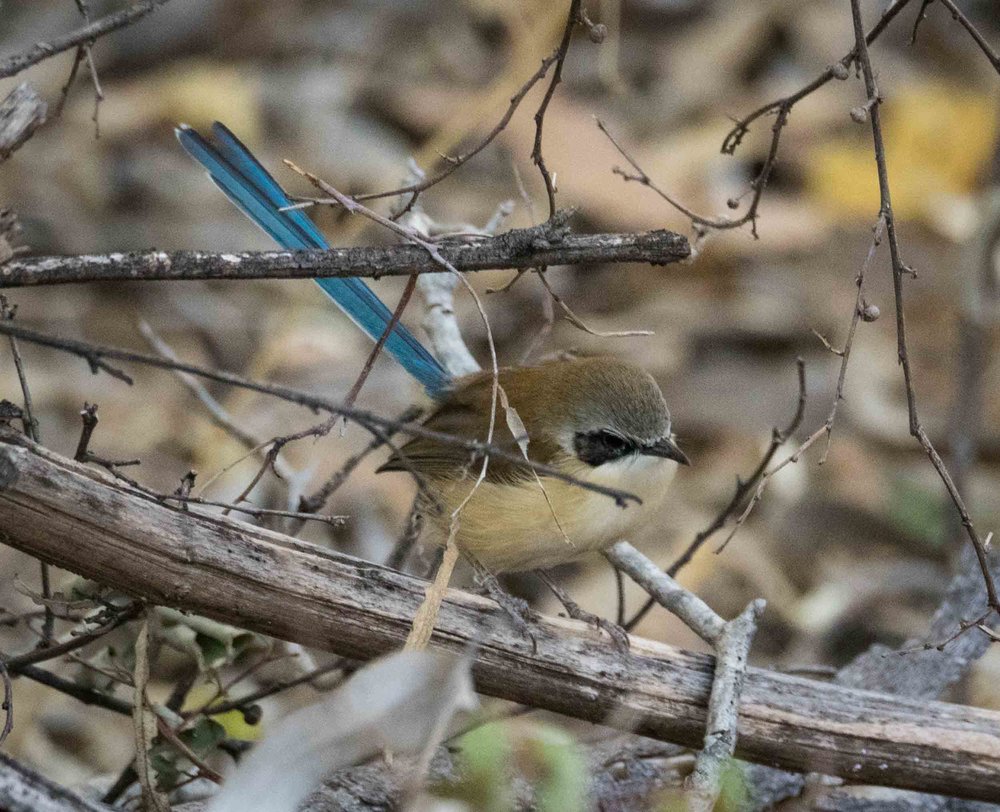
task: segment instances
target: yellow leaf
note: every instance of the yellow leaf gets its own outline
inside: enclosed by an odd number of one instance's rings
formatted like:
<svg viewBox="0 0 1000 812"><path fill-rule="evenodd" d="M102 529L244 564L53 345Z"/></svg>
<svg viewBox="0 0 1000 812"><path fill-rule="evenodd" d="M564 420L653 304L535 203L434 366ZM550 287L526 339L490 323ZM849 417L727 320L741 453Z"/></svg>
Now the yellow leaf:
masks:
<svg viewBox="0 0 1000 812"><path fill-rule="evenodd" d="M231 66L201 61L190 61L173 66L152 78L146 76L109 87L100 109L101 133L112 138L130 138L136 131L159 126L164 122L175 123L184 122L203 129L217 119L224 122L250 144L261 141L260 80L257 74ZM88 99L74 105L74 116L89 118L93 102Z"/></svg>
<svg viewBox="0 0 1000 812"><path fill-rule="evenodd" d="M890 96L883 106L883 126L892 202L897 218L919 220L932 227L939 227L940 208L956 198L972 192L991 155L997 134L997 97L942 83L932 82L909 86ZM812 197L839 219L876 216L880 204L870 125L863 124L850 137L838 136L816 146L806 162L807 186Z"/></svg>
<svg viewBox="0 0 1000 812"><path fill-rule="evenodd" d="M261 724L248 724L240 711L233 710L220 714L209 715L209 717L224 728L227 738L245 741L257 741L261 736ZM204 683L194 687L189 693L182 708L183 712L200 709L205 703L213 700L217 693L217 686L211 683Z"/></svg>

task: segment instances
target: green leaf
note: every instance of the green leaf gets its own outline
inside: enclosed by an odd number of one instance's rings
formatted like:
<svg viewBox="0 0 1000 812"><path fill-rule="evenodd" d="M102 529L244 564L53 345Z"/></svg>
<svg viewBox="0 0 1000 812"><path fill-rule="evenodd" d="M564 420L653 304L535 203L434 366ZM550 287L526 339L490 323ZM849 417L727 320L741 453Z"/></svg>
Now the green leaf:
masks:
<svg viewBox="0 0 1000 812"><path fill-rule="evenodd" d="M587 808L587 793L589 782L585 761L573 737L558 727L524 720L509 720L482 725L458 740L460 772L459 780L438 793L463 800L473 808L487 812L506 812L514 807L515 798L513 792L515 775L530 784L534 791L535 808L540 812L581 812Z"/></svg>
<svg viewBox="0 0 1000 812"><path fill-rule="evenodd" d="M944 504L938 495L917 483L906 479L898 479L892 482L890 490L889 511L892 521L906 534L932 549L940 549L942 542L947 539L947 516Z"/></svg>
<svg viewBox="0 0 1000 812"><path fill-rule="evenodd" d="M536 787L536 801L539 812L575 812L586 808L589 781L585 762L575 740L565 731L549 725L536 725L533 737L525 743L533 761L533 770L538 776Z"/></svg>
<svg viewBox="0 0 1000 812"><path fill-rule="evenodd" d="M503 721L479 726L457 740L461 770L459 780L445 788L439 788L439 794L465 801L472 808L486 812L506 812L513 807L514 799L511 786L511 770L513 759L513 749L508 727Z"/></svg>
<svg viewBox="0 0 1000 812"><path fill-rule="evenodd" d="M213 751L226 737L225 727L213 719L203 717L192 727L184 731L180 735L181 740L190 747L193 752L200 757L204 757Z"/></svg>
<svg viewBox="0 0 1000 812"><path fill-rule="evenodd" d="M716 806L717 812L739 812L747 808L749 798L748 793L746 779L742 762L730 758L723 768L720 780L720 794Z"/></svg>

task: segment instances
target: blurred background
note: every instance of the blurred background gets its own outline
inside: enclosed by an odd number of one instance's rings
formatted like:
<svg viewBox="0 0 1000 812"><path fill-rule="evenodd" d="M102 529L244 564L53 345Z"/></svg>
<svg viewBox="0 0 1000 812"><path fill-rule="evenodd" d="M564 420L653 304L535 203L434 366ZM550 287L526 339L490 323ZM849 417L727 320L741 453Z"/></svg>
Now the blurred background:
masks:
<svg viewBox="0 0 1000 812"><path fill-rule="evenodd" d="M218 118L236 132L294 193L311 191L280 164L287 157L350 194L389 188L405 178L410 157L426 170L484 137L563 31L566 4L524 0L343 0L174 0L137 24L96 43L93 52L104 94L95 123L94 86L82 68L63 111L0 168L0 205L16 210L32 253L104 253L148 248L222 251L271 248L179 148L171 131L179 121L203 128ZM852 75L804 99L791 114L754 238L747 228L707 235L692 261L676 265L551 268L552 287L594 331L652 329L652 337L599 338L560 319L545 333L545 291L530 274L502 293L506 271L469 275L486 304L502 364L563 350L611 353L641 363L658 379L693 467L682 471L661 514L634 542L660 563L669 564L729 500L738 475L753 471L776 425L787 424L797 405L796 356L805 359L809 399L798 441L821 425L832 403L840 362L812 332L842 346L879 205L869 126L853 122L849 112L864 101L863 84ZM721 556L710 541L679 577L723 615L733 615L756 595L769 601L751 660L774 667L838 667L876 641L894 645L923 632L945 589L961 543L942 484L908 430L885 247L868 274L868 297L883 317L859 328L828 460L819 467L823 441L773 479L753 514ZM731 119L798 88L848 52L854 35L844 1L594 0L584 5L610 32L600 46L579 30L546 120L544 153L578 231L690 230L690 223L648 190L611 174L623 161L594 123L599 116L657 183L703 215L731 215L725 201L742 196L767 154L772 118L758 120L734 157L719 153ZM906 282L909 344L924 425L943 453L952 446L965 390L960 382L959 325L996 286L980 259L988 196L995 189L1000 95L996 74L964 30L934 4L911 46L914 4L871 49L882 93L890 179L905 260L920 276ZM364 337L307 281L67 285L10 292L21 323L53 334L148 350L137 324L144 319L184 359L341 398L355 380L370 349ZM189 468L205 483L246 453L170 373L133 367L134 387L90 372L77 358L23 345L42 442L72 456L84 401L101 406L92 450L107 458L143 460L127 473L158 491L173 491ZM58 780L73 784L119 771L132 755L131 725L21 679L17 685L18 723L6 747ZM426 212L438 221L483 224L503 200L516 201L509 226L528 226L545 215L545 193L530 157L536 91L490 148L421 198ZM414 490L405 474L373 474L385 452L368 457L328 503L326 512L350 517L341 530L310 523L301 536L379 562L403 531ZM1000 370L987 336L981 459L961 476L972 514L984 535L1000 521ZM11 54L81 25L70 0L3 3L0 54ZM310 492L369 441L353 427L284 449L298 491ZM303 410L246 392L210 387L237 423L262 440L314 423ZM613 619L617 605L611 568L602 559L560 571L559 578L581 605ZM0 547L0 606L8 616L32 610L38 575L34 561ZM388 359L379 359L358 403L389 417L397 414L420 394ZM982 659L952 698L1000 708L1000 651ZM74 58L68 52L0 85L0 97L25 78L55 107ZM336 246L389 240L368 223L326 209L311 212ZM641 635L701 650L699 640L658 609L636 629ZM214 479L204 496L226 501L241 493L260 463L251 457ZM480 360L488 358L481 321L466 295L457 302L467 339ZM1 649L18 652L35 641L36 620L0 628ZM962 5L992 43L1000 33L994 4L983 0ZM258 505L284 508L288 487L269 474L252 495ZM526 576L510 586L552 613L556 605ZM3 355L0 396L21 402L12 363ZM300 688L264 706L267 714L315 695ZM392 304L402 286L388 279L374 286ZM166 663L155 676L167 691L179 665ZM118 6L91 0L93 17ZM865 3L869 25L885 4ZM628 587L630 613L644 597ZM416 302L403 321L420 324Z"/></svg>

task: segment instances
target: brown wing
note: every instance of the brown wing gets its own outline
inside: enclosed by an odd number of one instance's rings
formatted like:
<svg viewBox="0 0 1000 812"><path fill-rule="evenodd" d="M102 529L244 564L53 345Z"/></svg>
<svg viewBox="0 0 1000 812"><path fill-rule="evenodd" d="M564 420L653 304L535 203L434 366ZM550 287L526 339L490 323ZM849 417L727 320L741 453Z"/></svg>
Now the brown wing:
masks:
<svg viewBox="0 0 1000 812"><path fill-rule="evenodd" d="M424 428L470 440L486 441L489 434L489 414L492 397L492 375L480 374L463 381L424 422ZM407 463L417 471L432 478L461 477L465 471L478 476L482 455L459 446L421 437L414 437L399 448L406 462L395 452L377 471L408 471ZM530 410L523 410L516 405L524 393L519 390L518 382L510 379L511 370L502 370L500 380L513 406L525 422L529 437L528 454L533 461L550 463L560 451L558 445L546 438L541 428L529 421ZM507 481L523 479L531 476L530 468L514 461L491 457L487 471L487 481ZM521 459L522 453L510 429L502 406L498 400L492 445Z"/></svg>

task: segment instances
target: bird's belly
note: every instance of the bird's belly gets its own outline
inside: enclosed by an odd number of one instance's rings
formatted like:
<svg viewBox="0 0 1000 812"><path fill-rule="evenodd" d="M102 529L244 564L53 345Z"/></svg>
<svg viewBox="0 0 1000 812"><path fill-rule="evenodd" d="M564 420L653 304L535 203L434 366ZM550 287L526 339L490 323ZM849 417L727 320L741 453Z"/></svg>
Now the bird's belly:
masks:
<svg viewBox="0 0 1000 812"><path fill-rule="evenodd" d="M546 568L573 560L586 553L603 549L626 536L661 503L677 464L660 458L640 457L595 468L583 467L570 472L581 479L632 493L642 499L641 505L630 500L625 508L617 506L613 498L559 480L543 477L540 484L533 479L514 484L483 481L458 514L456 542L462 551L473 556L494 573ZM466 480L459 482L437 482L433 484L446 510L433 523L435 540L441 544L448 537L450 516L470 491L472 483Z"/></svg>

